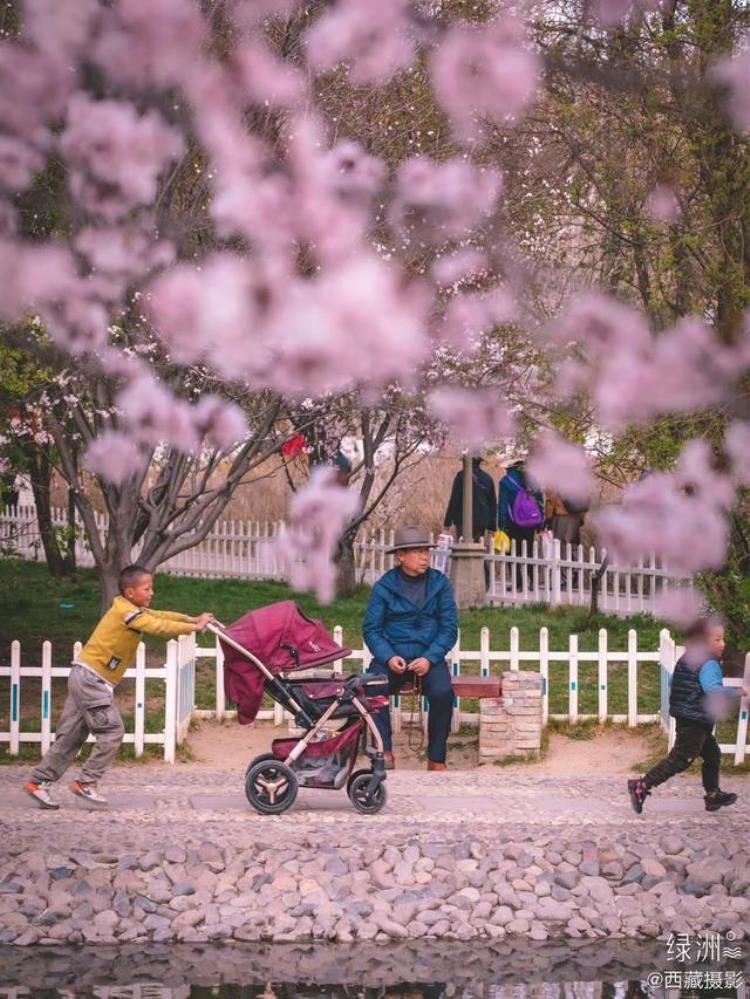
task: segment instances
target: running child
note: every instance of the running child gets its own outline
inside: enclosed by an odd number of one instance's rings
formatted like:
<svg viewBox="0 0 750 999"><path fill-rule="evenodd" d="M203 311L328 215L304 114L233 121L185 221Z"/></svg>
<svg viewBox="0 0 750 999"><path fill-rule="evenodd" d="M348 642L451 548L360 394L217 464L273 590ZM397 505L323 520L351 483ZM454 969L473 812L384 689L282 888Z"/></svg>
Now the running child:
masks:
<svg viewBox="0 0 750 999"><path fill-rule="evenodd" d="M192 617L176 612L150 610L153 593L153 575L142 566L134 564L122 569L119 578L119 593L72 665L68 681L68 695L57 726L55 740L41 762L33 771L24 789L43 809L58 809L60 805L51 799L49 791L51 784L62 778L91 732L96 740L88 760L81 766L80 775L69 784L71 792L84 799L102 806L108 802L97 790L97 783L116 756L124 735L124 727L114 699L114 689L133 662L143 633L167 639L203 630L214 617L209 612Z"/></svg>

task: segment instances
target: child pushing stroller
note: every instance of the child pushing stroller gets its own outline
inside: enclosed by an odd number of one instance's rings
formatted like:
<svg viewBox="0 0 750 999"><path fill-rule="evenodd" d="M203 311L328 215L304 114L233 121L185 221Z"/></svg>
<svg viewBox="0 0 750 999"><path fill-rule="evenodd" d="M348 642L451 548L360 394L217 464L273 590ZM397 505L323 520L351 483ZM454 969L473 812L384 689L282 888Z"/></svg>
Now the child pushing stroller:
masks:
<svg viewBox="0 0 750 999"><path fill-rule="evenodd" d="M292 601L283 601L249 613L227 628L213 622L207 627L219 637L224 652L225 686L227 697L237 704L239 723L248 724L255 720L265 692L291 714L302 736L272 740L271 752L252 760L246 771L245 790L250 804L262 814L281 814L294 803L299 787L322 789L345 789L357 811L374 815L386 802L384 744L371 714L387 704L387 680L369 675L307 677L288 676L344 659L352 651L335 644L321 622L306 617ZM354 770L361 737L365 728L369 733L370 768ZM328 725L341 722L334 734L326 735Z"/></svg>

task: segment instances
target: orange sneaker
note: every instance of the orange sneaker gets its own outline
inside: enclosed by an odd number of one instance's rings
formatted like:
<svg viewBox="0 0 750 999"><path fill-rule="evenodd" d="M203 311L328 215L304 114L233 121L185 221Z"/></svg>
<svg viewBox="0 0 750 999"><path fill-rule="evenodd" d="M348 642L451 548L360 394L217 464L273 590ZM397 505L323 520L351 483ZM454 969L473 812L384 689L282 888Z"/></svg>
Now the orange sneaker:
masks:
<svg viewBox="0 0 750 999"><path fill-rule="evenodd" d="M448 769L446 764L443 762L436 762L428 759L427 768L428 771L444 771Z"/></svg>
<svg viewBox="0 0 750 999"><path fill-rule="evenodd" d="M89 802L100 805L107 805L107 799L100 795L97 791L95 784L74 780L70 782L69 787L72 793Z"/></svg>
<svg viewBox="0 0 750 999"><path fill-rule="evenodd" d="M394 770L396 765L395 762L395 757L393 753L388 751L384 752L385 770Z"/></svg>

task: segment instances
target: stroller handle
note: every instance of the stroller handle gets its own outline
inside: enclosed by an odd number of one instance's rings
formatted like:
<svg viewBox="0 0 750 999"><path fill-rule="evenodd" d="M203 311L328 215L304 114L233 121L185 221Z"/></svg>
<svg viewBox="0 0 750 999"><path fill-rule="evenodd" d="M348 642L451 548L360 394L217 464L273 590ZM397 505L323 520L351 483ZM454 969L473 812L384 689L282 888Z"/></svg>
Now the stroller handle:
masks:
<svg viewBox="0 0 750 999"><path fill-rule="evenodd" d="M214 621L208 623L205 630L209 631L217 635L223 635L224 630L226 626L221 622L214 618Z"/></svg>

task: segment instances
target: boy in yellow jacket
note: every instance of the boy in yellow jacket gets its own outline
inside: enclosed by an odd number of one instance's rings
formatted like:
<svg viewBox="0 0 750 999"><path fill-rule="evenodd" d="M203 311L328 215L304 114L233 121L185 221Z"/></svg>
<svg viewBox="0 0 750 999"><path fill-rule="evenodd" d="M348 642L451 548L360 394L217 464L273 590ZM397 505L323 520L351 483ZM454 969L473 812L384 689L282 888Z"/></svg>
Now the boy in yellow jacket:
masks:
<svg viewBox="0 0 750 999"><path fill-rule="evenodd" d="M70 791L86 800L98 804L106 804L106 799L97 792L97 783L116 756L124 736L124 727L114 699L114 689L133 662L143 633L168 639L204 629L214 616L205 612L194 618L178 612L149 610L153 594L153 575L142 566L133 563L122 570L119 579L119 594L97 626L71 668L68 681L68 695L57 727L55 740L40 764L33 771L24 789L44 809L56 809L60 806L50 798L49 786L61 778L73 761L90 733L97 737L94 746L78 777L70 783Z"/></svg>

